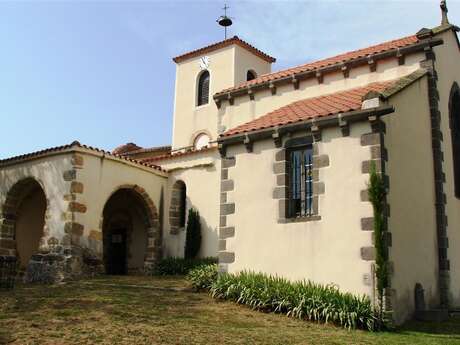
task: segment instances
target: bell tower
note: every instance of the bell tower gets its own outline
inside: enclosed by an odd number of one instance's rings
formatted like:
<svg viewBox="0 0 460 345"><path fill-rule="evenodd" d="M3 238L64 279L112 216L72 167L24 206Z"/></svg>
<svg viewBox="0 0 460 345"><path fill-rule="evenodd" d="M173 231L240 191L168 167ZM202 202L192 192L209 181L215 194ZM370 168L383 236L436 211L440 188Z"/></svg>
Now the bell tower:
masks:
<svg viewBox="0 0 460 345"><path fill-rule="evenodd" d="M233 87L257 76L271 72L271 64L275 59L261 52L236 36L225 40L179 56L173 59L176 65L175 99L172 150L193 147L198 136L205 133L211 141L216 140L218 132L217 125L218 109L213 99L214 94L228 88Z"/></svg>
<svg viewBox="0 0 460 345"><path fill-rule="evenodd" d="M173 60L176 64L176 71L172 150L191 149L198 149L217 139L218 133L217 123L218 119L218 109L213 99L214 94L225 89L230 88L267 73L271 73L271 64L276 61L273 57L269 56L238 37L234 36L224 40L184 54L174 57ZM232 20L227 15L226 11L229 7L225 6L223 15L217 21L225 30L225 36L227 32L227 28L232 24Z"/></svg>

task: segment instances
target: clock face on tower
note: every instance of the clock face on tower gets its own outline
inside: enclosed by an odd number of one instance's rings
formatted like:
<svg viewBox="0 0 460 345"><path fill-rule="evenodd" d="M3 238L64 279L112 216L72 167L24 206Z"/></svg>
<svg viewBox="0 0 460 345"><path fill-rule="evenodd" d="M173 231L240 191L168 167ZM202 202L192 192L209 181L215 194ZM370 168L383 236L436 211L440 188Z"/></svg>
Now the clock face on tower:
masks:
<svg viewBox="0 0 460 345"><path fill-rule="evenodd" d="M208 56L204 56L200 58L199 63L201 69L204 70L208 68L210 63L210 60Z"/></svg>

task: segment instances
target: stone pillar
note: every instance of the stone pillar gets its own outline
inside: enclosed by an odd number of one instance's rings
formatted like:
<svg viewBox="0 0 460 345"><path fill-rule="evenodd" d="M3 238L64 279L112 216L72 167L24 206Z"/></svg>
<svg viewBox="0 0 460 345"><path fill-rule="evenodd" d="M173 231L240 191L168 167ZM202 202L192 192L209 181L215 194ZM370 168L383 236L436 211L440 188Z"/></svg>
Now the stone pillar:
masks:
<svg viewBox="0 0 460 345"><path fill-rule="evenodd" d="M229 226L227 216L231 215L235 213L235 203L229 201L229 194L233 191L235 186L234 182L230 177L229 171L236 165L236 157L222 157L221 162L221 183L220 206L220 216L219 239L218 248L219 272L228 272L228 264L234 263L235 257L235 253L227 249L227 239L235 236L235 226Z"/></svg>

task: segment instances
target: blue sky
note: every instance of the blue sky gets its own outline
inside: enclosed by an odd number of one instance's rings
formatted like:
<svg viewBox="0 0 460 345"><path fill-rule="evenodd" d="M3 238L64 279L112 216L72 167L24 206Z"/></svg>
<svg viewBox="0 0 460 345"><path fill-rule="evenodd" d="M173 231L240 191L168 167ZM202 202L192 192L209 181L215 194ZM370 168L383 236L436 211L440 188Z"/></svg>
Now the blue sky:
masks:
<svg viewBox="0 0 460 345"><path fill-rule="evenodd" d="M134 142L143 147L169 144L171 140L175 68L171 58L182 53L223 39L223 32L214 20L222 13L223 1L48 1L0 1L0 158L7 157L76 141L109 150L125 142ZM276 70L387 40L415 33L423 26L432 27L440 22L439 0L369 1L315 1L227 1L234 24L230 31L278 59L272 70ZM460 24L460 0L448 0L450 22Z"/></svg>

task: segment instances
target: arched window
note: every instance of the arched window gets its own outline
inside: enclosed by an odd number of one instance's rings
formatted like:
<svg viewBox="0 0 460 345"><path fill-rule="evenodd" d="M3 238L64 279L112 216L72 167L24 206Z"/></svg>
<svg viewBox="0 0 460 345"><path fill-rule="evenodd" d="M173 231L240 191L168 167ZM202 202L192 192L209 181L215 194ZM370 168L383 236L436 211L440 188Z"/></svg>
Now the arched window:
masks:
<svg viewBox="0 0 460 345"><path fill-rule="evenodd" d="M194 148L198 150L208 146L209 144L210 139L208 135L204 133L199 133L201 134L197 135L194 141Z"/></svg>
<svg viewBox="0 0 460 345"><path fill-rule="evenodd" d="M454 184L455 196L460 199L460 89L458 84L454 83L450 93L449 110L450 123L452 146L453 162Z"/></svg>
<svg viewBox="0 0 460 345"><path fill-rule="evenodd" d="M208 104L209 98L209 91L210 75L208 71L204 71L200 76L198 82L198 92L197 97L198 97L197 101L197 105L200 106L206 104Z"/></svg>
<svg viewBox="0 0 460 345"><path fill-rule="evenodd" d="M180 227L184 227L186 222L186 188L185 184L183 184L181 185L180 196L179 207L180 211L179 224Z"/></svg>
<svg viewBox="0 0 460 345"><path fill-rule="evenodd" d="M249 81L255 79L256 79L256 73L253 71L249 70L248 72L247 70L247 81Z"/></svg>
<svg viewBox="0 0 460 345"><path fill-rule="evenodd" d="M186 201L187 197L186 186L184 182L180 180L177 180L172 187L171 201L169 213L170 229L170 234L178 234L180 229L185 227L187 215L187 203Z"/></svg>

